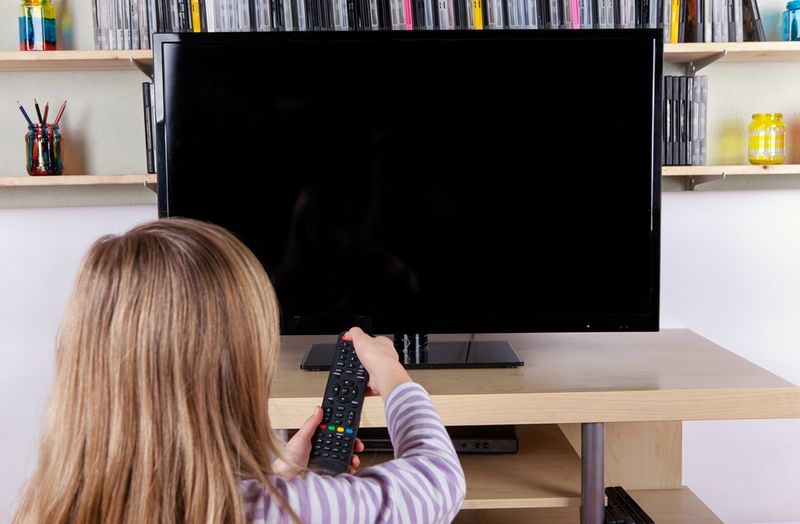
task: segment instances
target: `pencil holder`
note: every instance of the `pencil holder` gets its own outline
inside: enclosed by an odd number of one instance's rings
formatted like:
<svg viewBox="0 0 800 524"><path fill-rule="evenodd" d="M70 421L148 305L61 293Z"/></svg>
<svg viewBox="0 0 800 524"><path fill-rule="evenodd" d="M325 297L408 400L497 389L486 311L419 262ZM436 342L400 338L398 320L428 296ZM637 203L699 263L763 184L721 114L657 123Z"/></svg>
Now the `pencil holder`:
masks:
<svg viewBox="0 0 800 524"><path fill-rule="evenodd" d="M30 176L62 175L63 169L61 147L61 134L58 126L51 124L37 124L30 126L25 138L26 147L27 171Z"/></svg>
<svg viewBox="0 0 800 524"><path fill-rule="evenodd" d="M50 4L51 0L23 0L19 10L19 44L20 50L25 51L56 50L56 20L54 7Z"/></svg>

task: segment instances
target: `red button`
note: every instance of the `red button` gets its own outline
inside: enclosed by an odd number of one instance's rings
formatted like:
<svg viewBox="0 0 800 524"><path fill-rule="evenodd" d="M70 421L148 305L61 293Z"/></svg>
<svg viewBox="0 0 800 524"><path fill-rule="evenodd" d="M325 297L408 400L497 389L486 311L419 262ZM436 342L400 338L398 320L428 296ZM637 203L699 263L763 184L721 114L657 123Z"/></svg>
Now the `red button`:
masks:
<svg viewBox="0 0 800 524"><path fill-rule="evenodd" d="M327 425L325 424L320 424L319 428L322 429L326 429L327 427Z"/></svg>
<svg viewBox="0 0 800 524"><path fill-rule="evenodd" d="M350 341L350 338L348 336L344 335L342 337L343 342L344 341Z"/></svg>

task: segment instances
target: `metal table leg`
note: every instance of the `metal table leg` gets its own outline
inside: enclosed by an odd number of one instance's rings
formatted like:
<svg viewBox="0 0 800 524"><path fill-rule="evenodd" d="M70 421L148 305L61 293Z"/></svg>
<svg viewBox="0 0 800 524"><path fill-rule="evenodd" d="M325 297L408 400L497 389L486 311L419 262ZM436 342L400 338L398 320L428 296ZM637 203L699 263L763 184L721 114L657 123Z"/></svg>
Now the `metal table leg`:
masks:
<svg viewBox="0 0 800 524"><path fill-rule="evenodd" d="M581 496L581 524L603 524L604 518L604 423L581 423L581 455L582 459Z"/></svg>

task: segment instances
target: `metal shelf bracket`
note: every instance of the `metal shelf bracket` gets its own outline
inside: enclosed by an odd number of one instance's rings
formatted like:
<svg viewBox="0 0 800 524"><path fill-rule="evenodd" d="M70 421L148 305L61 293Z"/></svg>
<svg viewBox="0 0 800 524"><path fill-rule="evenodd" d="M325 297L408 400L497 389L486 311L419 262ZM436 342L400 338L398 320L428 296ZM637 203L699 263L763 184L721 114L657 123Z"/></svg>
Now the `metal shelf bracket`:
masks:
<svg viewBox="0 0 800 524"><path fill-rule="evenodd" d="M713 54L701 59L693 61L689 61L686 65L686 72L687 76L695 76L701 69L721 59L727 55L727 49L726 49L718 53Z"/></svg>
<svg viewBox="0 0 800 524"><path fill-rule="evenodd" d="M154 68L153 64L143 61L138 60L131 57L129 59L132 65L133 65L152 80L154 72Z"/></svg>
<svg viewBox="0 0 800 524"><path fill-rule="evenodd" d="M718 175L691 175L686 177L686 182L685 186L686 190L690 191L694 191L697 186L703 184L714 181L719 180L723 180L726 178L726 174L724 171Z"/></svg>

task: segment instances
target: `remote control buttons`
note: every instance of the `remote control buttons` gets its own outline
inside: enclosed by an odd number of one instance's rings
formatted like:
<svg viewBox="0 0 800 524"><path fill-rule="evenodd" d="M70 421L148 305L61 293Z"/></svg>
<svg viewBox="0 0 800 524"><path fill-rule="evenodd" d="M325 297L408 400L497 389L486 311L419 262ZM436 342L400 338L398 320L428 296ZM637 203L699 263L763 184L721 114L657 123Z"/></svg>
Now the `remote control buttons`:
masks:
<svg viewBox="0 0 800 524"><path fill-rule="evenodd" d="M357 431L357 420L361 407L361 401L368 378L367 372L361 364L351 343L345 338L340 338L335 352L332 356L331 377L328 382L323 399L324 412L322 422L317 430L312 451L312 464L319 461L323 462L326 469L339 472L346 471L347 463L353 449L355 435ZM324 460L329 458L340 463L335 467Z"/></svg>

